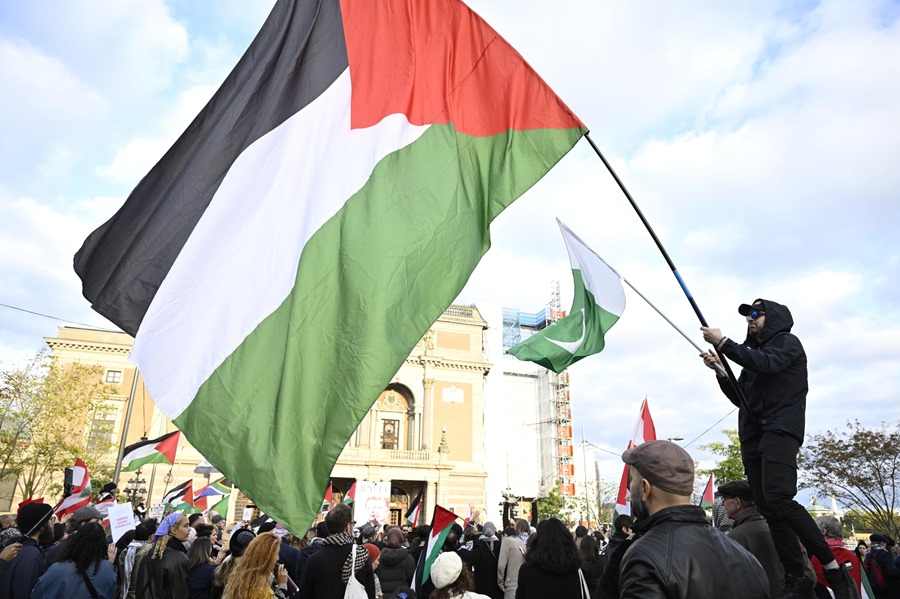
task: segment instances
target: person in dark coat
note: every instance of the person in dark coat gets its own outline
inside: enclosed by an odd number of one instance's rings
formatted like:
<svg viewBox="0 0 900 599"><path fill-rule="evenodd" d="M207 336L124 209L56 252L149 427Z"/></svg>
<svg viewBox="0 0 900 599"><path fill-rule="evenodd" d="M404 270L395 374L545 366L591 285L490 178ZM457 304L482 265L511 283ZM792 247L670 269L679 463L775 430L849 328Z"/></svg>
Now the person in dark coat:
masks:
<svg viewBox="0 0 900 599"><path fill-rule="evenodd" d="M598 597L597 588L602 572L602 566L599 554L599 548L595 538L591 535L586 535L581 539L580 544L575 540L578 547L582 573L587 583L591 599L595 599Z"/></svg>
<svg viewBox="0 0 900 599"><path fill-rule="evenodd" d="M462 549L457 551L463 561L473 567L474 591L494 599L503 599L504 592L500 589L497 576L501 542L496 535L496 526L491 522L486 522L483 527L483 533L474 541L472 550Z"/></svg>
<svg viewBox="0 0 900 599"><path fill-rule="evenodd" d="M182 514L171 514L162 521L155 534L154 543L147 548L147 553L141 558L135 581L137 597L141 599L183 599L188 597L187 580L190 568L185 545L191 530L188 517Z"/></svg>
<svg viewBox="0 0 900 599"><path fill-rule="evenodd" d="M374 574L369 559L369 555L365 548L355 545L352 534L351 511L347 504L338 504L328 511L325 520L330 534L324 541L321 549L308 559L299 591L299 599L343 599L351 571L355 572L354 576L364 587L369 599L375 599L375 589Z"/></svg>
<svg viewBox="0 0 900 599"><path fill-rule="evenodd" d="M40 543L52 539L53 529L49 517L44 524L28 537L21 540L22 546L17 556L11 561L0 579L0 597L7 599L29 599L32 591L38 580L44 572L44 556ZM52 510L51 506L41 503L28 503L21 507L17 514L17 525L22 534L27 534Z"/></svg>
<svg viewBox="0 0 900 599"><path fill-rule="evenodd" d="M733 528L727 533L729 538L746 549L756 557L769 579L771 596L775 598L780 597L783 588L784 572L765 519L756 509L749 483L745 480L727 482L716 489L721 498L727 515L733 522Z"/></svg>
<svg viewBox="0 0 900 599"><path fill-rule="evenodd" d="M694 482L694 461L683 448L669 441L650 441L625 451L621 459L630 466L629 481L632 514L636 519L633 529L635 536L623 557L620 569L620 599L761 599L770 597L769 582L759 562L746 550L709 524L704 509L690 503Z"/></svg>
<svg viewBox="0 0 900 599"><path fill-rule="evenodd" d="M216 567L222 558L217 561L212 558L212 539L208 537L199 537L194 540L189 549L187 555L189 562L189 572L187 578L187 587L190 599L211 599L211 595Z"/></svg>
<svg viewBox="0 0 900 599"><path fill-rule="evenodd" d="M613 523L614 531L600 557L601 577L595 589L595 596L599 599L618 599L619 593L619 568L626 549L630 544L629 538L632 533L633 518L625 513L617 516Z"/></svg>
<svg viewBox="0 0 900 599"><path fill-rule="evenodd" d="M900 568L897 568L893 555L887 547L890 538L879 533L870 535L870 548L865 557L866 571L876 599L900 599ZM886 588L879 587L874 572L875 571L870 562L877 563L882 575Z"/></svg>
<svg viewBox="0 0 900 599"><path fill-rule="evenodd" d="M311 540L308 546L300 550L297 562L297 578L294 580L298 587L301 586L305 572L306 565L309 558L321 549L325 539L329 536L328 527L324 521L318 523L316 527L316 532L317 536Z"/></svg>
<svg viewBox="0 0 900 599"><path fill-rule="evenodd" d="M401 529L395 527L388 530L385 548L380 551L379 564L376 573L380 580L382 592L385 596L389 596L399 588L410 584L415 573L416 563L408 551L403 545L403 535Z"/></svg>
<svg viewBox="0 0 900 599"><path fill-rule="evenodd" d="M535 533L531 535L525 559L519 570L516 599L581 599L583 589L579 570L581 562L574 539L564 524L555 517L540 522Z"/></svg>
<svg viewBox="0 0 900 599"><path fill-rule="evenodd" d="M741 344L731 340L717 328L701 327L704 339L720 353L743 367L737 384L746 401L746 408L728 376L716 369L720 389L739 410L738 430L743 464L759 511L767 520L775 547L785 571L784 596L798 599L808 597L815 584L804 576L805 559L800 548L801 542L808 555L817 557L823 565L825 575L837 599L848 599L851 595L846 572L835 559L810 514L794 499L797 492L797 455L804 438L806 403L808 388L807 358L800 340L790 332L794 324L790 309L772 300L757 299L751 304L741 304L737 310L747 321L747 336ZM714 370L721 364L718 356L712 351L700 353L705 364Z"/></svg>

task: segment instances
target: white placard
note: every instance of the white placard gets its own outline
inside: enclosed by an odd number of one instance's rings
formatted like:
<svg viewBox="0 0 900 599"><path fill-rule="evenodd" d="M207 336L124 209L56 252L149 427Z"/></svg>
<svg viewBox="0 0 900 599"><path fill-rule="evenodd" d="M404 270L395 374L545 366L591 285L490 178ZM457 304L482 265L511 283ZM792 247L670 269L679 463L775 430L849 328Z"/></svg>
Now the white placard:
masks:
<svg viewBox="0 0 900 599"><path fill-rule="evenodd" d="M354 517L358 528L368 523L381 529L389 522L390 514L390 482L379 482L357 481L354 505Z"/></svg>
<svg viewBox="0 0 900 599"><path fill-rule="evenodd" d="M245 507L243 511L242 520L245 521L249 523L253 518L253 508L249 507Z"/></svg>
<svg viewBox="0 0 900 599"><path fill-rule="evenodd" d="M110 524L110 532L113 543L117 542L124 533L135 528L133 509L131 503L117 504L111 505L108 510L108 516Z"/></svg>
<svg viewBox="0 0 900 599"><path fill-rule="evenodd" d="M165 504L160 503L152 506L150 512L149 517L154 518L159 522L162 519L165 512Z"/></svg>

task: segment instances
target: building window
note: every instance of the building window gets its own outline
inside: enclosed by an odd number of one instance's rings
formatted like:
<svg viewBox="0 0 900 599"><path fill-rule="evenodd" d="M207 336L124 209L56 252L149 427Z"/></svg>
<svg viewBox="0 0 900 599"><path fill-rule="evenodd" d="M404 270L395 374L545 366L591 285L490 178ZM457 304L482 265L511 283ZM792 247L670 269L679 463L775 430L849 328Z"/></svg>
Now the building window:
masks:
<svg viewBox="0 0 900 599"><path fill-rule="evenodd" d="M107 450L113 442L116 420L116 415L115 410L108 408L100 408L94 412L87 435L87 447L93 450Z"/></svg>
<svg viewBox="0 0 900 599"><path fill-rule="evenodd" d="M382 435L382 449L394 450L399 448L399 420L383 420Z"/></svg>
<svg viewBox="0 0 900 599"><path fill-rule="evenodd" d="M106 376L105 383L120 384L122 381L122 371L116 370L108 370Z"/></svg>

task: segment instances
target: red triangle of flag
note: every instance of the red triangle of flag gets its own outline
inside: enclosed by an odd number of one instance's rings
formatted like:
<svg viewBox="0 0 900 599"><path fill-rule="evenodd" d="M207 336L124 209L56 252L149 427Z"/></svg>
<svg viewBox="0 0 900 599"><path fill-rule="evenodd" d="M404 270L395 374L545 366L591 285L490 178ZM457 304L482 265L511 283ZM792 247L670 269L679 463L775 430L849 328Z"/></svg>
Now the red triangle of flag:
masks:
<svg viewBox="0 0 900 599"><path fill-rule="evenodd" d="M180 431L176 431L176 433L166 438L156 445L155 449L161 453L168 460L170 464L174 464L178 445L181 433Z"/></svg>

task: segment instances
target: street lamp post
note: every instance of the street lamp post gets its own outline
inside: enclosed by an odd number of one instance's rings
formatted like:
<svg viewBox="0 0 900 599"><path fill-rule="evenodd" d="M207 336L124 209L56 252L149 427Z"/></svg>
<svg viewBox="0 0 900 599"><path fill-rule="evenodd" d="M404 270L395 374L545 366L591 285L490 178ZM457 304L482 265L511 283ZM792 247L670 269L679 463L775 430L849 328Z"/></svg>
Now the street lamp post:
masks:
<svg viewBox="0 0 900 599"><path fill-rule="evenodd" d="M144 498L146 494L146 480L142 479L142 474L139 468L135 473L133 478L129 479L125 491L126 496L129 502L134 506L141 502Z"/></svg>

